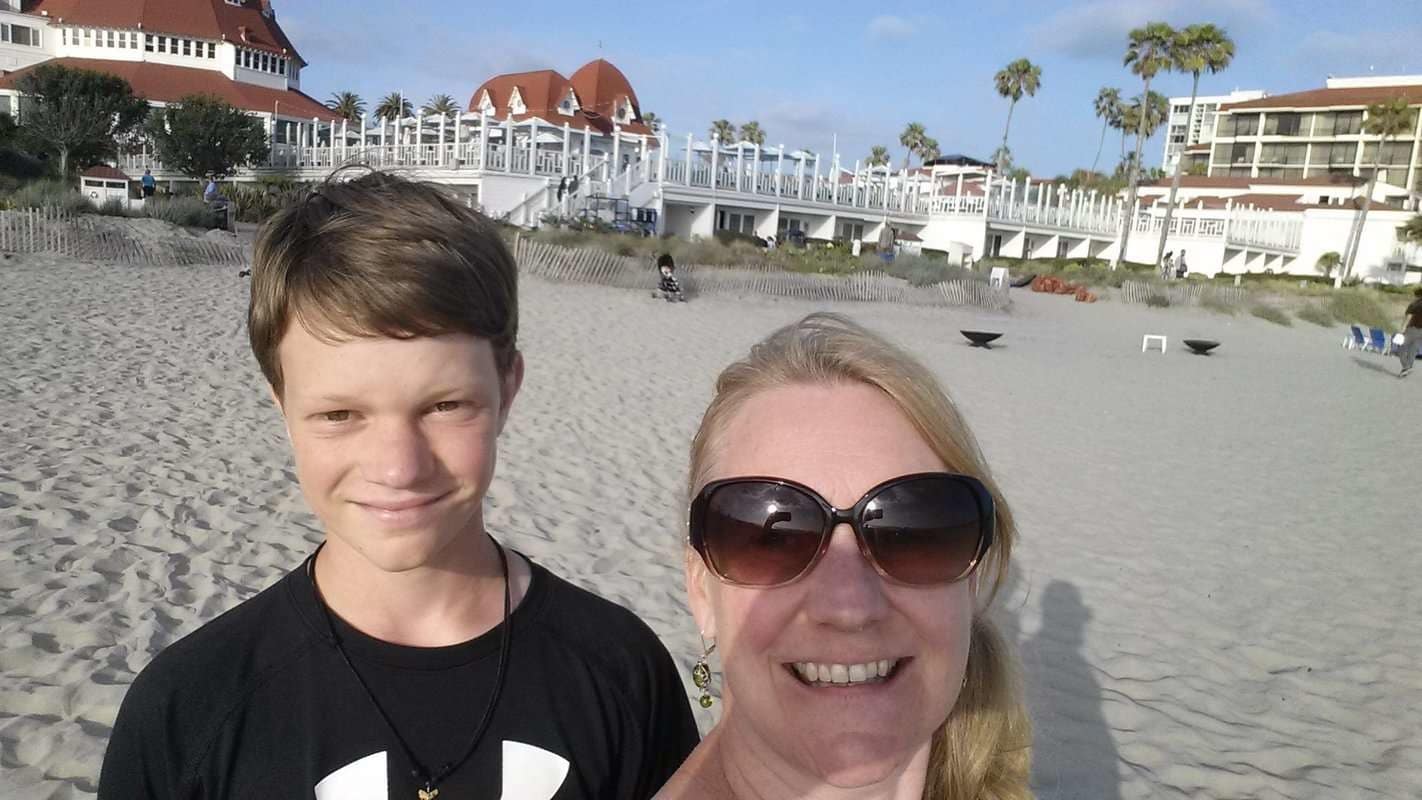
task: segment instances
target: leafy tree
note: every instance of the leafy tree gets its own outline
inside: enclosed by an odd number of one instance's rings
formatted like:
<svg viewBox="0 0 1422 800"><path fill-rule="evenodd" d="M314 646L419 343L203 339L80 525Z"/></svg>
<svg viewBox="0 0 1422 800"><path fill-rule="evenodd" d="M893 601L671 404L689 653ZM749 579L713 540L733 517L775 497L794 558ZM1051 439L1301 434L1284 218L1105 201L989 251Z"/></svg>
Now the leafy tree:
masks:
<svg viewBox="0 0 1422 800"><path fill-rule="evenodd" d="M653 112L644 112L641 118L643 123L651 130L655 133L659 133L664 123L660 117Z"/></svg>
<svg viewBox="0 0 1422 800"><path fill-rule="evenodd" d="M1103 120L1102 131L1097 153L1090 170L1090 174L1095 174L1100 157L1108 127L1118 126L1122 113L1122 103L1119 89L1112 87L1102 87L1099 91L1094 104L1095 115Z"/></svg>
<svg viewBox="0 0 1422 800"><path fill-rule="evenodd" d="M1153 22L1131 31L1127 50L1123 62L1135 74L1143 79L1143 97L1147 106L1147 113L1137 113L1135 155L1130 164L1127 201L1125 206L1127 218L1124 222L1120 244L1112 269L1118 269L1127 251L1130 235L1134 226L1134 220L1129 218L1133 213L1138 194L1139 168L1144 141L1150 135L1145 131L1150 118L1149 107L1153 99L1150 88L1151 81L1159 71L1170 69L1174 63L1173 50L1176 40L1176 31L1169 25L1162 22Z"/></svg>
<svg viewBox="0 0 1422 800"><path fill-rule="evenodd" d="M876 145L871 148L869 156L866 160L866 164L871 167L878 166L886 166L891 162L887 146Z"/></svg>
<svg viewBox="0 0 1422 800"><path fill-rule="evenodd" d="M455 100L448 94L438 94L431 97L429 101L423 106L422 110L425 115L446 117L459 112L459 107Z"/></svg>
<svg viewBox="0 0 1422 800"><path fill-rule="evenodd" d="M1015 105L1023 95L1034 96L1040 87L1041 68L1023 57L1012 62L994 75L994 84L999 95L1010 100L1009 109L1000 151L1005 153L1008 149L1008 137L1013 112Z"/></svg>
<svg viewBox="0 0 1422 800"><path fill-rule="evenodd" d="M20 95L20 122L26 139L35 151L57 154L59 161L59 174L68 177L71 162L96 161L113 154L118 139L137 128L148 114L149 106L143 99L135 96L128 81L114 75L90 70L74 69L55 64L44 64L20 78L16 85Z"/></svg>
<svg viewBox="0 0 1422 800"><path fill-rule="evenodd" d="M1411 218L1399 231L1399 237L1402 241L1407 242L1422 244L1422 212Z"/></svg>
<svg viewBox="0 0 1422 800"><path fill-rule="evenodd" d="M209 175L220 178L233 174L236 170L265 160L269 153L267 135L258 119L216 97L208 95L190 95L153 112L148 119L146 133L154 143L160 158L164 163L190 177L200 179Z"/></svg>
<svg viewBox="0 0 1422 800"><path fill-rule="evenodd" d="M1316 268L1323 274L1325 278L1331 277L1333 271L1342 261L1342 256L1336 251L1328 251L1319 256L1316 262Z"/></svg>
<svg viewBox="0 0 1422 800"><path fill-rule="evenodd" d="M757 145L763 146L766 138L765 133L757 121L751 121L741 125L739 133L740 140Z"/></svg>
<svg viewBox="0 0 1422 800"><path fill-rule="evenodd" d="M1405 98L1398 97L1390 101L1369 105L1363 126L1364 133L1377 135L1379 139L1375 152L1373 167L1361 207L1349 238L1343 267L1335 281L1335 287L1341 287L1353 271L1361 238L1382 162L1384 150L1388 142L1403 134L1409 134L1414 130L1417 120L1415 113L1411 111Z"/></svg>
<svg viewBox="0 0 1422 800"><path fill-rule="evenodd" d="M399 93L391 93L381 99L374 112L376 117L387 121L394 121L414 115L412 103Z"/></svg>
<svg viewBox="0 0 1422 800"><path fill-rule="evenodd" d="M357 121L365 114L366 104L360 96L352 92L342 91L331 95L324 105L349 121Z"/></svg>
<svg viewBox="0 0 1422 800"><path fill-rule="evenodd" d="M723 145L729 144L735 140L735 129L733 124L729 120L723 119L719 119L713 121L709 130L710 137Z"/></svg>
<svg viewBox="0 0 1422 800"><path fill-rule="evenodd" d="M935 138L931 137L926 137L918 152L921 162L925 164L940 157L939 144Z"/></svg>
<svg viewBox="0 0 1422 800"><path fill-rule="evenodd" d="M1171 48L1174 70L1192 75L1192 90L1189 108L1193 110L1198 91L1201 73L1207 69L1212 75L1228 67L1235 53L1235 44L1226 34L1224 30L1212 24L1193 24L1178 32ZM1177 160L1163 222L1159 237L1156 266L1163 260L1167 237L1183 170L1184 155L1183 151Z"/></svg>

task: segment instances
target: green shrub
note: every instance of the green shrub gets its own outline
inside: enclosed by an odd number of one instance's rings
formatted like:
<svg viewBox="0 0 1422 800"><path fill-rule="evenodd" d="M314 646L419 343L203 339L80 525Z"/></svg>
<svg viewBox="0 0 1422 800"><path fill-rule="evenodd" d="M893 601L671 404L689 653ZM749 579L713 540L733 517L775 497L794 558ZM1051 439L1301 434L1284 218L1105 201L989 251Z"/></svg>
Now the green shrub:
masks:
<svg viewBox="0 0 1422 800"><path fill-rule="evenodd" d="M160 219L179 226L209 228L217 227L217 220L215 215L200 198L186 197L175 197L163 198L154 197L146 199L143 209L143 216Z"/></svg>
<svg viewBox="0 0 1422 800"><path fill-rule="evenodd" d="M1250 313L1257 317L1276 324L1284 326L1291 326L1292 322L1288 315L1281 310L1273 306L1261 302L1253 305L1250 309Z"/></svg>
<svg viewBox="0 0 1422 800"><path fill-rule="evenodd" d="M1240 309L1234 304L1228 302L1215 292L1206 289L1201 296L1199 305L1200 307L1213 312L1234 316Z"/></svg>
<svg viewBox="0 0 1422 800"><path fill-rule="evenodd" d="M310 185L282 179L267 178L257 182L229 183L223 186L221 192L232 202L237 219L242 222L261 223L282 209L305 198L310 190Z"/></svg>
<svg viewBox="0 0 1422 800"><path fill-rule="evenodd" d="M889 274L902 279L914 286L927 286L950 280L972 277L972 273L950 264L946 259L915 255L900 255L885 266Z"/></svg>
<svg viewBox="0 0 1422 800"><path fill-rule="evenodd" d="M1327 308L1328 312L1340 323L1385 328L1393 322L1375 297L1371 296L1369 289L1340 289L1332 293Z"/></svg>
<svg viewBox="0 0 1422 800"><path fill-rule="evenodd" d="M23 185L8 198L10 208L60 208L76 213L87 213L93 211L93 206L76 190L63 181L55 179L43 179Z"/></svg>
<svg viewBox="0 0 1422 800"><path fill-rule="evenodd" d="M1325 327L1331 327L1334 323L1333 318L1329 311L1320 304L1310 303L1297 312L1298 318L1317 325Z"/></svg>
<svg viewBox="0 0 1422 800"><path fill-rule="evenodd" d="M1165 295L1155 295L1153 294L1146 297L1145 301L1145 305L1155 308L1165 308L1171 305L1170 300Z"/></svg>
<svg viewBox="0 0 1422 800"><path fill-rule="evenodd" d="M123 201L117 198L109 198L96 210L100 215L111 216L120 216L125 217L130 215Z"/></svg>

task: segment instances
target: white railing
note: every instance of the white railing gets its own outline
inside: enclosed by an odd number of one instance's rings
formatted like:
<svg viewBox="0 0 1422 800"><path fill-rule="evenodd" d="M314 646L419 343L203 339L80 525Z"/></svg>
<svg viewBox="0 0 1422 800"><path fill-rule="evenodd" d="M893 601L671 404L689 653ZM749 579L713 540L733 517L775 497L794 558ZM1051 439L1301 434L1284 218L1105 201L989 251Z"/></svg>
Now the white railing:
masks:
<svg viewBox="0 0 1422 800"><path fill-rule="evenodd" d="M1285 212L1235 212L1228 220L1225 230L1225 240L1229 244L1260 247L1295 252L1299 249L1302 230L1302 214Z"/></svg>

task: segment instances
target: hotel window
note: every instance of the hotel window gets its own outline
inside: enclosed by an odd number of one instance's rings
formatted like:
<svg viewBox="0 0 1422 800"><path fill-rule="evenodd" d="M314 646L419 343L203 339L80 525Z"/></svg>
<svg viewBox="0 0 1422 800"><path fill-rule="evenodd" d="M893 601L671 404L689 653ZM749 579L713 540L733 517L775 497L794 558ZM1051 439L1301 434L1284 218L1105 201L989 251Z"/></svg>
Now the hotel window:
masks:
<svg viewBox="0 0 1422 800"><path fill-rule="evenodd" d="M1271 113L1266 116L1264 135L1293 136L1300 135L1302 115L1297 113Z"/></svg>
<svg viewBox="0 0 1422 800"><path fill-rule="evenodd" d="M278 74L282 75L286 75L286 67L287 59L283 58L278 60Z"/></svg>
<svg viewBox="0 0 1422 800"><path fill-rule="evenodd" d="M261 60L261 64L260 69L263 71L270 71L269 66L270 58L268 54L264 53L260 55Z"/></svg>
<svg viewBox="0 0 1422 800"><path fill-rule="evenodd" d="M1382 151L1382 157L1378 163L1384 166L1407 166L1411 160L1411 154L1413 146L1411 142L1390 142L1385 145ZM1363 165L1370 166L1374 163L1378 153L1378 143L1369 143L1364 146L1362 161Z"/></svg>
<svg viewBox="0 0 1422 800"><path fill-rule="evenodd" d="M1260 155L1260 164L1280 164L1284 165L1303 164L1307 145L1301 144L1277 144L1271 143L1262 145Z"/></svg>
<svg viewBox="0 0 1422 800"><path fill-rule="evenodd" d="M86 47L92 45L92 38L93 30L85 28L87 29L83 29L83 43Z"/></svg>
<svg viewBox="0 0 1422 800"><path fill-rule="evenodd" d="M157 36L157 53L167 53L167 37L161 36Z"/></svg>
<svg viewBox="0 0 1422 800"><path fill-rule="evenodd" d="M0 40L14 44L29 46L40 46L39 31L23 25L2 24L0 28Z"/></svg>
<svg viewBox="0 0 1422 800"><path fill-rule="evenodd" d="M115 47L115 31L109 30L105 32L105 46L111 48Z"/></svg>
<svg viewBox="0 0 1422 800"><path fill-rule="evenodd" d="M183 39L182 42L182 55L187 56L192 56L192 40Z"/></svg>
<svg viewBox="0 0 1422 800"><path fill-rule="evenodd" d="M1316 115L1314 136L1335 136L1356 135L1360 133L1362 128L1362 111L1343 111L1345 112L1321 113Z"/></svg>
<svg viewBox="0 0 1422 800"><path fill-rule="evenodd" d="M1232 144L1224 144L1216 146L1215 161L1232 164L1252 164L1254 155L1255 144L1250 143L1236 143Z"/></svg>
<svg viewBox="0 0 1422 800"><path fill-rule="evenodd" d="M1357 150L1357 143L1347 142L1349 143L1324 143L1314 144L1310 158L1310 163L1315 166L1346 166L1350 168L1355 161Z"/></svg>
<svg viewBox="0 0 1422 800"><path fill-rule="evenodd" d="M207 57L210 59L216 59L216 43L210 41L207 45Z"/></svg>

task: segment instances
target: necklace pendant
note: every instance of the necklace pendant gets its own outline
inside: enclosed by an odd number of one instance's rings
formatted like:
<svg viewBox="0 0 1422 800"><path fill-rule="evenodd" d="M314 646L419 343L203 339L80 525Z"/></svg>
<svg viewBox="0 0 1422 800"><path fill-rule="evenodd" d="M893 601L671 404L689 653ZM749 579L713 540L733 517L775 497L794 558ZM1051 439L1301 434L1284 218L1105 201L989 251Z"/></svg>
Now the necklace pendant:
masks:
<svg viewBox="0 0 1422 800"><path fill-rule="evenodd" d="M418 800L436 800L439 794L439 790L436 788L423 788L418 790Z"/></svg>

